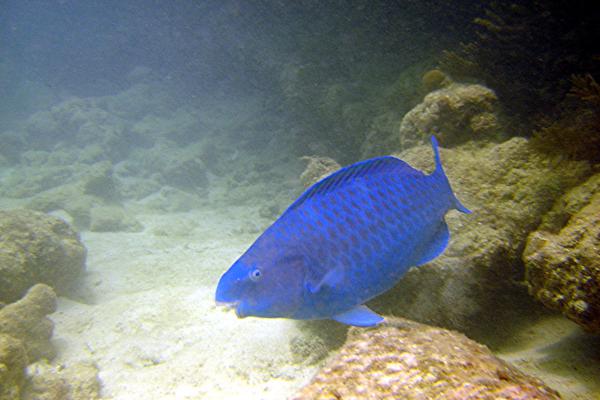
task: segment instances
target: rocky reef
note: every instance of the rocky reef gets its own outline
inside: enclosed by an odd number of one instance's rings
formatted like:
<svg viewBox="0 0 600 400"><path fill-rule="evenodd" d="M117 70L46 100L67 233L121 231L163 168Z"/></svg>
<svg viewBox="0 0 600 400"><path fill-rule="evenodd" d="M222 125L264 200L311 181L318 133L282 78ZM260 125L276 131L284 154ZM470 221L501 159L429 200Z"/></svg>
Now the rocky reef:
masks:
<svg viewBox="0 0 600 400"><path fill-rule="evenodd" d="M556 159L539 152L525 138L513 138L502 143L469 143L449 149L440 149L446 172L457 196L473 213L469 215L451 212L446 217L451 233L450 245L443 255L430 263L410 270L396 287L373 301L373 306L387 314L396 314L473 334L498 318L512 307L499 307L499 304L512 304L515 311L519 306L516 300L524 290L518 282L523 280L524 272L521 256L528 234L538 226L544 214L549 211L563 192L585 179L591 173L588 163ZM432 170L431 146L417 146L397 155L417 168L424 170Z"/></svg>
<svg viewBox="0 0 600 400"><path fill-rule="evenodd" d="M57 305L56 293L46 284L37 284L30 289L23 298L0 309L0 400L29 400L94 399L99 398L100 385L97 376L97 369L92 365L71 366L66 369L50 365L47 361L54 358L56 351L51 341L54 325L47 315L56 311Z"/></svg>
<svg viewBox="0 0 600 400"><path fill-rule="evenodd" d="M55 351L50 341L53 329L53 322L45 317L56 310L56 296L51 288L42 284L38 284L30 289L24 298L12 304L6 306L0 310L0 399L5 400L19 399L25 382L25 367L30 363L44 357L54 357Z"/></svg>
<svg viewBox="0 0 600 400"><path fill-rule="evenodd" d="M369 330L351 328L348 340L339 351L313 379L292 398L297 400L338 399L482 399L529 399L545 400L560 399L560 395L536 378L527 375L494 356L488 348L473 341L459 333L417 323L403 319L392 319L383 326Z"/></svg>
<svg viewBox="0 0 600 400"><path fill-rule="evenodd" d="M307 162L306 168L299 178L304 187L308 187L330 174L341 168L341 166L334 160L327 157L309 156L305 156L301 159Z"/></svg>
<svg viewBox="0 0 600 400"><path fill-rule="evenodd" d="M454 146L470 140L497 140L502 137L502 129L499 103L494 91L482 85L455 83L430 93L426 96L421 103L405 114L400 125L398 134L401 149L407 149L428 140L431 135L435 133L442 146Z"/></svg>
<svg viewBox="0 0 600 400"><path fill-rule="evenodd" d="M8 335L22 342L28 361L32 362L43 358L52 359L56 352L50 342L54 325L46 316L56 311L56 296L53 290L49 286L42 284L37 284L31 288L23 298L16 302L8 305L0 310L0 333Z"/></svg>
<svg viewBox="0 0 600 400"><path fill-rule="evenodd" d="M560 199L538 230L529 235L523 258L526 268L526 278L531 294L549 308L558 310L590 332L600 333L600 173L596 174L585 183L571 190Z"/></svg>
<svg viewBox="0 0 600 400"><path fill-rule="evenodd" d="M15 400L20 398L21 391L25 378L25 368L27 364L27 359L26 352L21 342L9 335L0 333L0 399L5 400Z"/></svg>
<svg viewBox="0 0 600 400"><path fill-rule="evenodd" d="M58 293L67 294L73 290L85 269L86 249L80 241L78 235L61 219L41 213L29 210L13 210L9 211L0 211L0 230L2 234L0 257L0 302L12 302L23 296L28 289L37 283L44 283L55 289Z"/></svg>

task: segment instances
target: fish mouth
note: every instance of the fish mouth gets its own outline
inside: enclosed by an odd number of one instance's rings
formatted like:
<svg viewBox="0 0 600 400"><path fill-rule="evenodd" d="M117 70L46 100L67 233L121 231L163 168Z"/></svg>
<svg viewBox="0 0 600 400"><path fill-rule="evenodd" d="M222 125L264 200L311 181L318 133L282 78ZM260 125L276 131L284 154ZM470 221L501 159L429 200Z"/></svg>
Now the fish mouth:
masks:
<svg viewBox="0 0 600 400"><path fill-rule="evenodd" d="M245 316L241 311L241 306L240 308L241 301L236 301L227 302L221 301L216 301L217 306L222 307L227 311L232 310L234 310L238 318L244 318Z"/></svg>

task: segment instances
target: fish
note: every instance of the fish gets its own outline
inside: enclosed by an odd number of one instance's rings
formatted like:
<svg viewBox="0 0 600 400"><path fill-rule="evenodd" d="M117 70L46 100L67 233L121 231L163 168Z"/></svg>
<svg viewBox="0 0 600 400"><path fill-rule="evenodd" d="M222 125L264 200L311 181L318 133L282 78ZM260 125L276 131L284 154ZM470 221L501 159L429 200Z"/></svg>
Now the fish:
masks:
<svg viewBox="0 0 600 400"><path fill-rule="evenodd" d="M442 166L437 140L433 135L431 139L436 168L429 176L394 156L384 156L361 161L343 168L322 179L310 187L288 207L276 221L266 229L220 278L215 293L216 302L234 309L238 317L286 318L300 320L332 319L344 324L367 327L382 323L384 318L368 308L364 303L392 288L411 267L425 264L442 254L449 243L450 233L444 217L448 211L454 209L464 213L472 213L455 196Z"/></svg>

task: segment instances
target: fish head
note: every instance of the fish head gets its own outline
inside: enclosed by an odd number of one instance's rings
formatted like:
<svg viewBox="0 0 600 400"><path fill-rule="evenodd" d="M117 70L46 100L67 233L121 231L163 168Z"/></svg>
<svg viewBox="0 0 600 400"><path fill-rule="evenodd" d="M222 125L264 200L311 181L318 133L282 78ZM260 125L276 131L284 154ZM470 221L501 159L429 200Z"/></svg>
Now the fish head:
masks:
<svg viewBox="0 0 600 400"><path fill-rule="evenodd" d="M254 257L250 254L245 254L232 265L219 281L216 292L216 303L234 308L238 317L242 318L247 316L266 317L291 317L301 305L303 297L304 262L301 256L283 254L271 259L267 257Z"/></svg>

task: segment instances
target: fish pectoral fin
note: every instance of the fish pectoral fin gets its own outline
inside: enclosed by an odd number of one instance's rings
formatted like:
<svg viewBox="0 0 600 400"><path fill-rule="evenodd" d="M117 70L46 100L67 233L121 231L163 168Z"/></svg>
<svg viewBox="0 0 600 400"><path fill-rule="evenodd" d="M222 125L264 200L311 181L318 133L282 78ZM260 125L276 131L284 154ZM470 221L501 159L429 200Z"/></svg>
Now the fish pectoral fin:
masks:
<svg viewBox="0 0 600 400"><path fill-rule="evenodd" d="M346 312L339 314L333 316L332 319L344 324L356 326L361 327L367 327L374 326L384 321L384 318L371 310L367 306L363 305L359 305Z"/></svg>
<svg viewBox="0 0 600 400"><path fill-rule="evenodd" d="M327 286L333 288L340 285L343 281L343 268L337 267L327 272L319 282L315 285L310 284L310 281L307 285L309 292L313 294L318 292Z"/></svg>
<svg viewBox="0 0 600 400"><path fill-rule="evenodd" d="M416 255L417 259L414 265L421 265L426 263L434 259L443 253L448 244L450 236L449 230L447 225L445 221L442 221L435 233L429 242L428 242L426 247L422 248L420 252Z"/></svg>

